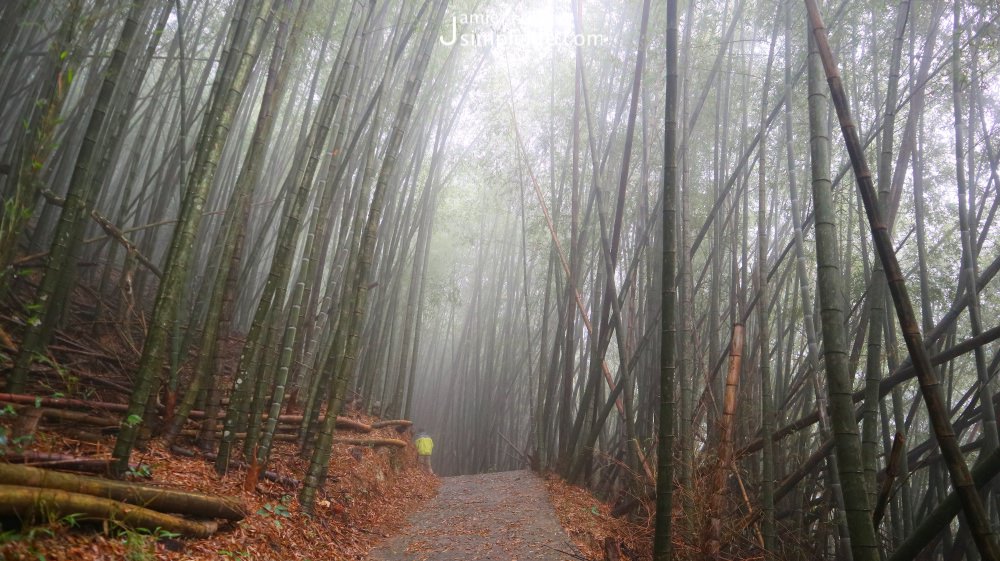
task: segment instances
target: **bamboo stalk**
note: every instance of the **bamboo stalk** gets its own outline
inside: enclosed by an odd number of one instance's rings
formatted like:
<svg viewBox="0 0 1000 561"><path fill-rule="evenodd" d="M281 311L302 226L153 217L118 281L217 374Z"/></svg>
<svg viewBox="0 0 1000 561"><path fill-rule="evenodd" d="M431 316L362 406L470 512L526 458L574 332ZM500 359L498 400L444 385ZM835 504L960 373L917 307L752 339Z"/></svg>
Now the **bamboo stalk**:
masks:
<svg viewBox="0 0 1000 561"><path fill-rule="evenodd" d="M137 528L160 529L192 537L203 538L211 536L219 527L215 521L191 521L138 506L89 495L58 490L8 485L0 485L0 515L15 516L23 520L30 520L53 516L79 515L86 519L107 520Z"/></svg>
<svg viewBox="0 0 1000 561"><path fill-rule="evenodd" d="M905 438L901 432L896 432L886 469L886 473L880 487L873 513L873 521L876 528L880 525L890 498L893 483L898 475L900 463L902 459L905 446Z"/></svg>
<svg viewBox="0 0 1000 561"><path fill-rule="evenodd" d="M55 472L35 467L0 463L0 484L52 489L104 498L137 505L161 512L181 513L210 518L223 518L231 520L242 520L246 515L246 508L240 499L233 497L219 497L167 488L149 486Z"/></svg>
<svg viewBox="0 0 1000 561"><path fill-rule="evenodd" d="M721 544L721 513L724 507L726 491L725 479L726 471L732 463L732 445L733 419L735 414L743 355L744 339L744 328L742 324L735 324L733 328L729 367L727 373L723 403L723 410L719 430L720 436L717 462L713 471L712 496L710 500L711 513L705 533L705 540L703 544L703 552L708 559L719 559Z"/></svg>
<svg viewBox="0 0 1000 561"><path fill-rule="evenodd" d="M942 390L934 372L928 351L923 345L921 332L911 304L903 274L893 249L891 238L879 207L871 173L851 113L847 97L828 41L824 24L815 0L805 0L810 20L846 146L865 208L874 244L881 260L904 338L919 382L920 388L934 432L977 548L984 559L995 561L1000 560L1000 549L991 530L988 517L960 448L943 400Z"/></svg>

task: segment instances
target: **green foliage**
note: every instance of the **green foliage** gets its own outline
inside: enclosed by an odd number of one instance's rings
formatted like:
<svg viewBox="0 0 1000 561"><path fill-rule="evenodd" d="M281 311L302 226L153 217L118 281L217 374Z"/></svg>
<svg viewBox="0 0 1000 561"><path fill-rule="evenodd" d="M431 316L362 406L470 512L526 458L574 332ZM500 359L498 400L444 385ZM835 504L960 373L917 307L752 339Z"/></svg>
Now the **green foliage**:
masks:
<svg viewBox="0 0 1000 561"><path fill-rule="evenodd" d="M50 397L59 398L77 395L80 389L80 378L72 373L69 369L42 353L34 353L34 362L43 364L51 368L57 375L61 382L54 387L65 388L65 393L57 390L53 387L43 383L42 385L51 391ZM38 408L41 404L40 398L36 397L35 402L35 407ZM93 390L89 388L83 393L86 395L92 394Z"/></svg>
<svg viewBox="0 0 1000 561"><path fill-rule="evenodd" d="M280 518L291 518L292 515L287 506L293 498L289 495L284 495L278 503L267 503L257 511L258 515L271 519L276 528L281 528Z"/></svg>
<svg viewBox="0 0 1000 561"><path fill-rule="evenodd" d="M152 467L147 464L140 464L136 466L129 466L127 473L128 477L137 478L148 479L152 477Z"/></svg>
<svg viewBox="0 0 1000 561"><path fill-rule="evenodd" d="M159 527L152 530L144 528L137 528L133 529L122 526L119 530L118 536L126 546L126 557L127 561L151 561L156 559L155 548L155 542L161 539L170 538L177 538L179 534L165 530Z"/></svg>

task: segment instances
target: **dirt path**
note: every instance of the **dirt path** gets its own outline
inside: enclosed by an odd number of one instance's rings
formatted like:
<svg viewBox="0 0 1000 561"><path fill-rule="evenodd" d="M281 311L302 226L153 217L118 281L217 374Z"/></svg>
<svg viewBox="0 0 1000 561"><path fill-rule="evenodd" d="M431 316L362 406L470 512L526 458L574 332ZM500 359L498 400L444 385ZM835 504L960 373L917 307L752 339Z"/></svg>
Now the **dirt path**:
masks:
<svg viewBox="0 0 1000 561"><path fill-rule="evenodd" d="M571 551L571 546L548 499L544 483L529 471L508 472L443 478L439 493L424 509L411 516L409 525L401 534L386 541L367 558L371 561L560 561L572 558L556 550Z"/></svg>

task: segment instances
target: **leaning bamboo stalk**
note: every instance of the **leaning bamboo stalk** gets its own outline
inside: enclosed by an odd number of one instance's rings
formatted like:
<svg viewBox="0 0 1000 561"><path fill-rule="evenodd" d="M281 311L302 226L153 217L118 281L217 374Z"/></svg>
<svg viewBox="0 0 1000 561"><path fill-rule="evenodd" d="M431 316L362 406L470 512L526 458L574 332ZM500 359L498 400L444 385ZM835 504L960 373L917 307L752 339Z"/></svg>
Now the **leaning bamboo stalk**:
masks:
<svg viewBox="0 0 1000 561"><path fill-rule="evenodd" d="M931 363L936 367L969 352L977 346L988 344L1000 338L1000 325L984 332L978 336L967 339L931 357ZM911 363L904 363L896 368L891 375L883 378L879 385L879 393L880 397L887 395L900 384L914 377L915 371ZM782 427L772 434L772 440L776 442L798 431L809 427L820 419L818 411L814 409L812 412ZM763 438L758 438L738 451L735 456L741 457L751 454L761 449L763 442ZM860 390L852 394L852 401L856 403L863 401L864 391Z"/></svg>
<svg viewBox="0 0 1000 561"><path fill-rule="evenodd" d="M884 478L880 486L873 514L873 522L877 530L885 513L891 494L892 486L896 478L899 474L899 467L904 454L905 442L905 438L901 432L896 432L893 444L887 464Z"/></svg>
<svg viewBox="0 0 1000 561"><path fill-rule="evenodd" d="M242 520L246 515L246 508L240 499L233 497L217 497L204 494L68 474L28 466L0 463L0 484L52 489L104 498L136 505L161 512L178 513L209 518L222 518L230 520Z"/></svg>
<svg viewBox="0 0 1000 561"><path fill-rule="evenodd" d="M192 521L139 506L132 505L109 499L55 489L40 488L11 485L0 485L0 516L15 516L23 520L37 519L52 516L82 515L85 519L107 520L133 527L153 529L157 528L191 537L204 538L212 535L219 528L215 521Z"/></svg>
<svg viewBox="0 0 1000 561"><path fill-rule="evenodd" d="M932 426L952 481L968 522L969 530L982 557L988 560L1000 560L1000 550L990 528L989 520L948 416L940 385L935 375L927 349L923 346L920 328L916 320L903 275L894 251L887 224L882 217L870 170L850 110L847 97L827 37L825 28L815 0L805 0L809 17L845 142L865 208L873 240L883 266L905 342L914 367Z"/></svg>
<svg viewBox="0 0 1000 561"><path fill-rule="evenodd" d="M542 211L558 258L564 272L568 278L572 278L569 263L566 258L556 233L555 226L546 204L539 184L532 167L528 164L527 171L530 178L540 207ZM571 287L575 305L580 314L583 324L588 336L592 335L594 330L579 291L576 287ZM646 456L637 441L633 441L634 451L639 459L648 483L655 482L655 478ZM603 376L610 391L614 391L615 386L611 372L605 361L602 357L600 366ZM526 153L518 128L516 115L512 112L515 136L518 143L518 148L522 153ZM626 417L622 399L615 399L615 406L621 418L625 421Z"/></svg>
<svg viewBox="0 0 1000 561"><path fill-rule="evenodd" d="M888 561L903 561L915 559L924 548L940 535L942 529L950 523L952 519L960 513L962 507L957 493L954 489L923 520L889 558ZM994 450L989 456L985 457L973 467L972 474L977 488L984 488L1000 471L1000 450Z"/></svg>

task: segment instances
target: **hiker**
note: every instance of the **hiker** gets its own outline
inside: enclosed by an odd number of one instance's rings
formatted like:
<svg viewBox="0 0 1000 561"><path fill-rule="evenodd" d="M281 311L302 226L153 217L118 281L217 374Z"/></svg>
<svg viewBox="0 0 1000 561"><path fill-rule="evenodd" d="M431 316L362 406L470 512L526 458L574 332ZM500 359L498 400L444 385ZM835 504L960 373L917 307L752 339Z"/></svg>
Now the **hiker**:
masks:
<svg viewBox="0 0 1000 561"><path fill-rule="evenodd" d="M433 448L433 442L430 436L423 429L418 429L414 442L417 450L419 463L422 466L432 475L434 474L431 464L431 456Z"/></svg>

